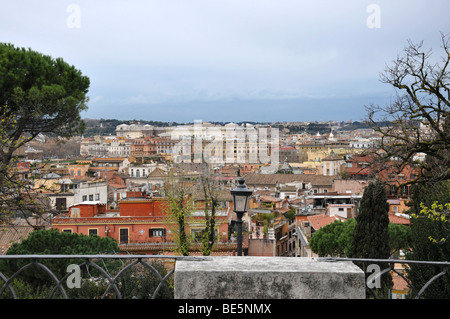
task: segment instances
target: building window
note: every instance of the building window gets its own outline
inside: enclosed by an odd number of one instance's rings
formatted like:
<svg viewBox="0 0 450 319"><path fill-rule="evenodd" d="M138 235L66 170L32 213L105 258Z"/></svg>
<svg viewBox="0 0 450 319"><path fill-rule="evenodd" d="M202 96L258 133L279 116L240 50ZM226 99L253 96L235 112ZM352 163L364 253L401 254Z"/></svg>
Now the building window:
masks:
<svg viewBox="0 0 450 319"><path fill-rule="evenodd" d="M94 236L92 235L98 236L98 230L96 229L89 229L89 236Z"/></svg>
<svg viewBox="0 0 450 319"><path fill-rule="evenodd" d="M95 194L95 200L98 201L100 200L100 194Z"/></svg>
<svg viewBox="0 0 450 319"><path fill-rule="evenodd" d="M165 229L161 228L162 229L149 229L149 237L165 237Z"/></svg>
<svg viewBox="0 0 450 319"><path fill-rule="evenodd" d="M66 198L56 198L56 209L59 210L66 210Z"/></svg>
<svg viewBox="0 0 450 319"><path fill-rule="evenodd" d="M70 233L71 234L72 233L72 229L63 229L62 232L65 233Z"/></svg>
<svg viewBox="0 0 450 319"><path fill-rule="evenodd" d="M203 237L203 230L201 229L192 229L191 232L191 237L194 242L201 242Z"/></svg>
<svg viewBox="0 0 450 319"><path fill-rule="evenodd" d="M391 185L390 188L390 193L391 195L395 195L397 194L397 190L395 185Z"/></svg>
<svg viewBox="0 0 450 319"><path fill-rule="evenodd" d="M119 232L119 237L120 235L119 241L121 244L124 243L128 243L128 228L121 228Z"/></svg>
<svg viewBox="0 0 450 319"><path fill-rule="evenodd" d="M402 187L401 191L403 195L408 195L409 191L408 192L408 187L409 186L406 185L402 186Z"/></svg>
<svg viewBox="0 0 450 319"><path fill-rule="evenodd" d="M94 195L89 195L89 201L93 201L94 200L94 196L93 198Z"/></svg>
<svg viewBox="0 0 450 319"><path fill-rule="evenodd" d="M83 203L85 201L87 201L87 195L83 195L82 198Z"/></svg>

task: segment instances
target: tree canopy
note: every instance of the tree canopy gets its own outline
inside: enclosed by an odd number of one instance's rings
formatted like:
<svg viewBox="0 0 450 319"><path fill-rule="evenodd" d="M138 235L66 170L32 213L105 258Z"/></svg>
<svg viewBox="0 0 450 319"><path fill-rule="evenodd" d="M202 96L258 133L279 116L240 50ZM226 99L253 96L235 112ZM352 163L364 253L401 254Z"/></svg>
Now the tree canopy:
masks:
<svg viewBox="0 0 450 319"><path fill-rule="evenodd" d="M15 159L16 151L42 133L52 133L63 138L67 138L82 133L85 126L80 113L87 109L88 93L90 80L74 67L65 62L60 58L55 59L51 57L29 49L15 47L11 44L0 43L0 183L2 187L0 191L0 219L4 219L10 213L21 211L40 213L40 208L34 196L30 195L28 191L29 187L20 177L15 170Z"/></svg>
<svg viewBox="0 0 450 319"><path fill-rule="evenodd" d="M41 133L51 132L63 137L69 137L81 133L84 128L84 123L79 113L87 109L88 93L90 80L74 67L65 62L60 58L55 59L51 57L29 49L15 47L11 44L0 44L0 105L3 109L2 120L7 118L15 124L7 131L8 142L9 149L2 151L7 155L12 155L13 150ZM24 134L28 135L23 141L18 143ZM2 125L8 124L2 121Z"/></svg>
<svg viewBox="0 0 450 319"><path fill-rule="evenodd" d="M450 183L448 180L435 183L428 183L413 185L411 200L409 203L410 208L408 212L411 216L411 226L412 248L407 255L407 259L411 260L434 261L448 261L450 258L450 229L449 225L450 209ZM408 270L408 277L414 288L419 289L425 285L427 281L442 271L441 267L433 266L427 266L411 265ZM450 275L447 274L427 288L422 298L449 298L450 294Z"/></svg>
<svg viewBox="0 0 450 319"><path fill-rule="evenodd" d="M432 56L432 50L426 50L422 43L409 42L402 55L395 59L391 65L386 67L380 78L383 82L391 85L396 91L397 96L392 103L386 106L371 105L367 107L368 120L367 121L376 132L380 133L381 139L377 152L380 161L396 159L399 173L407 165L414 165L418 170L417 177L407 183L445 180L450 178L450 70L450 34L441 34L442 52L441 58ZM415 156L419 153L425 154L428 160L421 162L416 161ZM390 125L380 125L380 123L390 123Z"/></svg>
<svg viewBox="0 0 450 319"><path fill-rule="evenodd" d="M351 247L353 238L353 234L356 224L356 219L353 218L345 221L338 220L328 225L322 227L313 234L310 241L310 246L313 252L321 256L345 256L347 257L351 255ZM407 226L390 223L388 226L389 238L390 251L408 250L411 246L411 237L409 228Z"/></svg>
<svg viewBox="0 0 450 319"><path fill-rule="evenodd" d="M320 256L349 256L351 247L352 236L356 222L355 218L344 222L338 220L321 228L312 235L310 244L311 250Z"/></svg>
<svg viewBox="0 0 450 319"><path fill-rule="evenodd" d="M75 233L61 233L54 228L49 230L35 230L25 239L20 243L15 243L7 250L7 255L71 255L82 254L89 255L94 254L117 253L119 250L116 240L106 237L80 235ZM79 264L83 262L82 260L70 259L53 259L51 260L40 260L38 261L50 268L59 279L63 277L67 272L67 266L70 264ZM41 284L52 283L50 277L41 270L32 267L22 272L21 277L27 282L32 283L37 285ZM0 264L0 271L10 276L20 268L31 261L29 260L20 260L12 259L10 260L3 260Z"/></svg>
<svg viewBox="0 0 450 319"><path fill-rule="evenodd" d="M376 182L371 182L365 189L361 202L358 216L356 218L357 222L353 234L352 249L352 257L365 258L378 258L382 259L389 258L391 251L389 245L389 233L388 229L389 221L388 213L389 209L389 205L387 201L386 189L384 183L378 181Z"/></svg>

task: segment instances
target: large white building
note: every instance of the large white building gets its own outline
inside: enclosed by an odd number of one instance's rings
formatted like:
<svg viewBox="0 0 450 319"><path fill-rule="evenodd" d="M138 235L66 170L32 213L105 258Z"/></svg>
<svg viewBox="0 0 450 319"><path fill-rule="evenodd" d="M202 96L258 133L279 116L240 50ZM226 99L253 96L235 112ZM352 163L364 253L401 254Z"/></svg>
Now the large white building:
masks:
<svg viewBox="0 0 450 319"><path fill-rule="evenodd" d="M340 174L342 165L345 163L345 159L337 155L332 151L331 151L330 155L322 159L323 165L323 175L326 176L336 176Z"/></svg>
<svg viewBox="0 0 450 319"><path fill-rule="evenodd" d="M107 150L108 156L113 157L127 157L131 155L131 142L130 142L123 140L117 139L113 139L115 140L111 140L110 144L107 146Z"/></svg>
<svg viewBox="0 0 450 319"><path fill-rule="evenodd" d="M125 124L121 124L116 127L116 136L119 137L125 137L130 139L141 138L147 135L152 134L154 128L152 125L144 124L146 125L136 124L130 124L132 125Z"/></svg>
<svg viewBox="0 0 450 319"><path fill-rule="evenodd" d="M98 202L102 204L107 204L107 185L105 181L101 180L102 181L94 181L84 182L80 183L79 187L73 191L74 195L73 202L75 205L84 202L88 201L92 202L93 201Z"/></svg>

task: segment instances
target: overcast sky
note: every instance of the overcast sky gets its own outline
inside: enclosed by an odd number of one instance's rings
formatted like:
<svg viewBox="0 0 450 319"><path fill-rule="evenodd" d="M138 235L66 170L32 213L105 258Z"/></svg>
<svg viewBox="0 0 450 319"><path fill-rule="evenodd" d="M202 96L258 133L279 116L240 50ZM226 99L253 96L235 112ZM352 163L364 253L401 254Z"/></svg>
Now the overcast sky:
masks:
<svg viewBox="0 0 450 319"><path fill-rule="evenodd" d="M211 121L280 121L361 120L365 114L364 106L371 103L386 104L393 94L392 88L380 82L379 74L405 47L408 39L418 42L423 40L425 46L434 48L435 54L440 54L440 32L450 33L450 0L407 1L401 0L380 1L350 0L178 0L136 0L46 1L0 0L0 41L35 50L54 57L61 57L91 79L89 110L83 113L83 117L189 122L196 120Z"/></svg>

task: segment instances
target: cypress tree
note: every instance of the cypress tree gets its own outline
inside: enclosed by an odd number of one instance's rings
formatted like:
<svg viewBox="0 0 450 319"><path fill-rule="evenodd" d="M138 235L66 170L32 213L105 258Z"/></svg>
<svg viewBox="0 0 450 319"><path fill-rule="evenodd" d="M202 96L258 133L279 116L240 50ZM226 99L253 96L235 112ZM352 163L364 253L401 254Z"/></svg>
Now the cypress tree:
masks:
<svg viewBox="0 0 450 319"><path fill-rule="evenodd" d="M388 217L389 205L387 202L386 188L383 182L378 181L369 183L364 192L359 211L356 221L357 221L353 235L351 251L351 257L357 258L386 259L390 257L389 234L388 228L389 222L389 215ZM381 279L381 295L386 296L387 289L391 284L391 277L385 275ZM366 271L368 264L360 265L367 276L371 274ZM381 270L387 268L387 264L378 264Z"/></svg>

